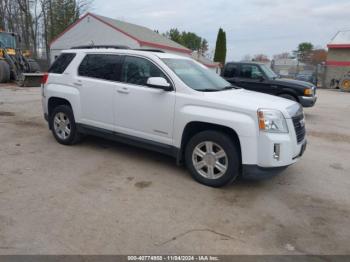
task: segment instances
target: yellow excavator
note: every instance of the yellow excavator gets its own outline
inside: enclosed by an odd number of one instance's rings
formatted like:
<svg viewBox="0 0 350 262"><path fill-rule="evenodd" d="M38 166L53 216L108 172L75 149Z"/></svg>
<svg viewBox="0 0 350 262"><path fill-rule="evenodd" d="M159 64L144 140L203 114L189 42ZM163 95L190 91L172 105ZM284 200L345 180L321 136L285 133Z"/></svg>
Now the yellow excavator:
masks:
<svg viewBox="0 0 350 262"><path fill-rule="evenodd" d="M30 58L31 55L29 51L22 51L19 45L21 41L20 37L14 33L9 32L5 32L0 30L0 83L6 83L12 81L16 82L20 86L36 86L40 84L40 81L43 74L40 71L40 66L34 59Z"/></svg>

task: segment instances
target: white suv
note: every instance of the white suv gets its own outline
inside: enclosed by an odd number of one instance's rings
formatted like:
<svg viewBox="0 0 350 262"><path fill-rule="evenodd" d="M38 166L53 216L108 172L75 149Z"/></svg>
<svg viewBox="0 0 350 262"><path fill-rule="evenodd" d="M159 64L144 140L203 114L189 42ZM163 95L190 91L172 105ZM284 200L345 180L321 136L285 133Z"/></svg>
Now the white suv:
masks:
<svg viewBox="0 0 350 262"><path fill-rule="evenodd" d="M304 114L302 107L297 103L285 99L246 90L235 87L216 74L192 59L172 54L149 50L145 51L139 50L94 47L81 49L77 48L64 51L51 67L48 74L44 75L42 89L44 115L54 136L59 143L69 145L76 143L83 134L96 135L153 150L176 157L178 163L185 163L195 180L209 186L218 187L228 184L241 175L254 178L273 174L296 162L303 154L306 147Z"/></svg>

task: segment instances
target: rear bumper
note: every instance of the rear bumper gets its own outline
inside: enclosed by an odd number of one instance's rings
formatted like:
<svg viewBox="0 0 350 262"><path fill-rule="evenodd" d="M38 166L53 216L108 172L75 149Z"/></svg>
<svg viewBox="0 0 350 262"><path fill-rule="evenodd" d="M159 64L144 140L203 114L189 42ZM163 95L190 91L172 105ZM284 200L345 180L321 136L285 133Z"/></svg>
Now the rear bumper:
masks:
<svg viewBox="0 0 350 262"><path fill-rule="evenodd" d="M317 100L317 96L308 97L304 96L300 96L298 97L300 104L304 107L310 107L314 106Z"/></svg>

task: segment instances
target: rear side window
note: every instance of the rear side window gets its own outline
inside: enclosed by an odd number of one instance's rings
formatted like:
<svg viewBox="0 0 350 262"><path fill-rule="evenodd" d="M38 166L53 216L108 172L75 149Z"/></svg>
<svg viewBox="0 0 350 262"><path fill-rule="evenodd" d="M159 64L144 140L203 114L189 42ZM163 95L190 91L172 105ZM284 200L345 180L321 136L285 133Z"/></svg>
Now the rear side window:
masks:
<svg viewBox="0 0 350 262"><path fill-rule="evenodd" d="M107 54L87 54L81 63L78 70L78 74L81 76L101 79L115 81L119 81L120 77L121 60L121 56L117 55Z"/></svg>
<svg viewBox="0 0 350 262"><path fill-rule="evenodd" d="M64 72L76 55L75 53L62 53L55 61L51 66L48 72L50 73L61 74Z"/></svg>
<svg viewBox="0 0 350 262"><path fill-rule="evenodd" d="M237 77L239 73L239 66L236 64L227 64L225 67L223 75L225 77Z"/></svg>

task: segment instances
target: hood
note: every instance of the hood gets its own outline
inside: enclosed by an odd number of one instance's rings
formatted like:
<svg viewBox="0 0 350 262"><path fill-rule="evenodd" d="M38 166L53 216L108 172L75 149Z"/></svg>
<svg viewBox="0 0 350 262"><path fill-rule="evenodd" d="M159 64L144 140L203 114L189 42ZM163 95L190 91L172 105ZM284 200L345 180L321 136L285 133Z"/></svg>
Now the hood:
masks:
<svg viewBox="0 0 350 262"><path fill-rule="evenodd" d="M249 111L255 115L258 109L273 109L281 111L286 118L291 118L294 114L295 110L300 108L300 105L296 102L275 96L247 90L243 89L234 89L232 90L223 91L217 92L204 92L204 97L212 102L232 108L232 110L244 112L245 111Z"/></svg>
<svg viewBox="0 0 350 262"><path fill-rule="evenodd" d="M279 78L281 79L274 79L275 83L287 86L295 87L310 88L314 87L315 86L311 83L303 81L291 79L283 78Z"/></svg>

